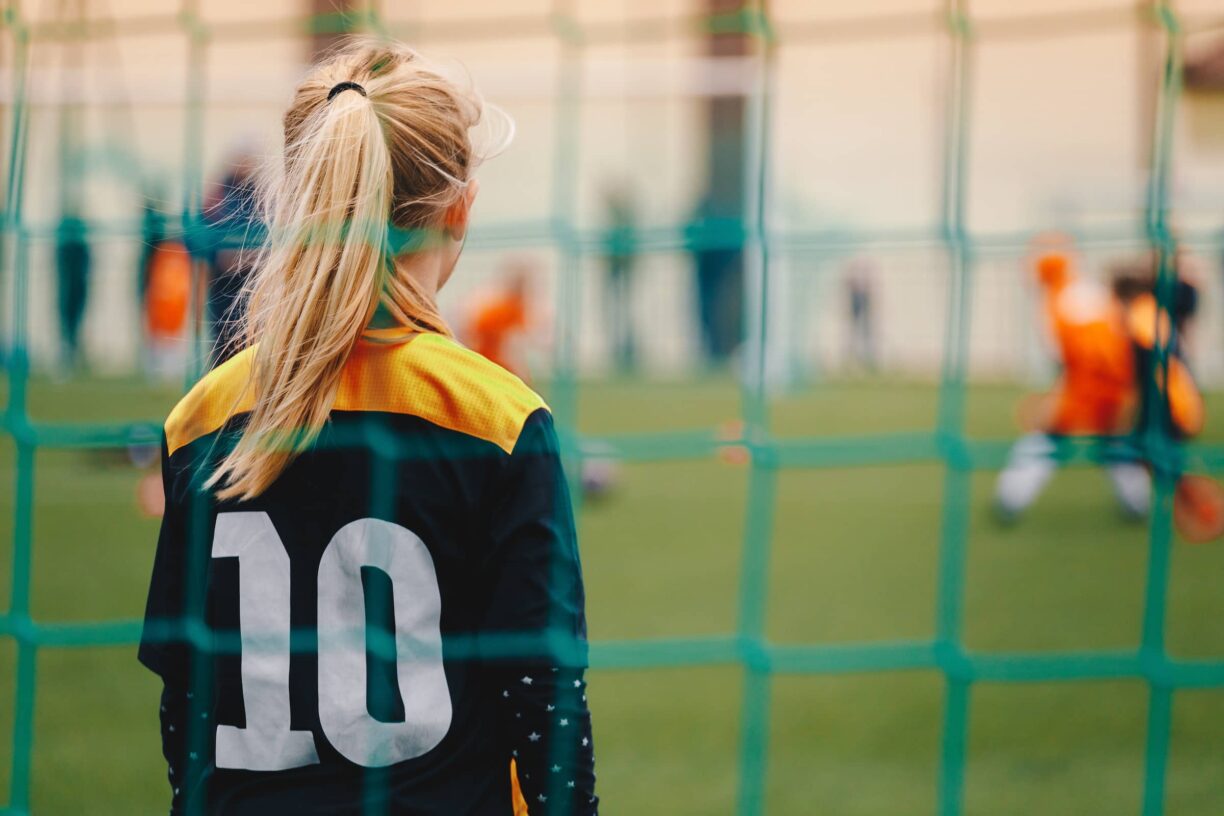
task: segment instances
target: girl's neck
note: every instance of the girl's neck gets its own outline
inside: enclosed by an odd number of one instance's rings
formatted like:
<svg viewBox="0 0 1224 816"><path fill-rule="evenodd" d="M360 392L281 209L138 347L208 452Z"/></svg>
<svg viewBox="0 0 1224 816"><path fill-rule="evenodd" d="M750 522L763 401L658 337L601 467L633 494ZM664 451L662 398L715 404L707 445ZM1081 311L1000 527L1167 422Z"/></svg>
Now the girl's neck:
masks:
<svg viewBox="0 0 1224 816"><path fill-rule="evenodd" d="M441 247L424 249L401 256L395 260L396 273L410 277L431 300L435 299L443 281L448 261L448 253Z"/></svg>
<svg viewBox="0 0 1224 816"><path fill-rule="evenodd" d="M416 283L420 290L432 300L436 300L437 294L446 277L446 273L454 261L443 248L434 248L403 255L395 259L395 274L408 276ZM380 303L369 323L369 328L374 329L395 328L400 325L396 318Z"/></svg>

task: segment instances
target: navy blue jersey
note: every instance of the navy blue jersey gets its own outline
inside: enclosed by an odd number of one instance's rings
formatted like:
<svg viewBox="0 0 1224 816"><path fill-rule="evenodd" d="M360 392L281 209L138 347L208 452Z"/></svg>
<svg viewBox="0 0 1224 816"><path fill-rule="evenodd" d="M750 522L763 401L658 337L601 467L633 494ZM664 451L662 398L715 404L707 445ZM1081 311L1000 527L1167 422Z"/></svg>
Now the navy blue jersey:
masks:
<svg viewBox="0 0 1224 816"><path fill-rule="evenodd" d="M162 733L173 796L172 813L267 814L522 814L574 814L596 813L590 718L586 704L584 596L572 514L551 416L541 400L515 377L445 337L381 331L364 338L346 366L329 421L316 441L262 495L251 501L219 501L203 484L234 441L251 406L249 349L211 372L184 399L167 420L163 458L166 509L151 581L140 660L163 678Z"/></svg>

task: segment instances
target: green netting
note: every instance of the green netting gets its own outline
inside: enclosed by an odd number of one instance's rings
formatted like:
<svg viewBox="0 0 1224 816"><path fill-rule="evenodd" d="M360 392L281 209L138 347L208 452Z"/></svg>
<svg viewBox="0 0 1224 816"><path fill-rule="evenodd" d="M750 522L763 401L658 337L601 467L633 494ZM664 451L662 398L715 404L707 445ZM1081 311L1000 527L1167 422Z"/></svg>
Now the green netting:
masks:
<svg viewBox="0 0 1224 816"><path fill-rule="evenodd" d="M951 0L944 16L902 15L861 23L842 19L801 33L817 39L852 35L864 26L942 28L949 44L941 224L939 234L878 235L768 234L770 87L777 44L788 32L774 29L764 3L747 5L739 13L683 21L694 32L742 32L754 38L764 69L749 105L751 152L745 159L755 187L749 217L713 235L688 229L646 230L638 240L643 251L690 249L699 245L743 245L750 259L747 348L757 361L742 388L743 436L731 440L714 429L590 439L577 434L576 343L582 257L602 251L600 238L582 232L573 221L577 196L573 169L583 142L579 116L583 95L580 64L587 46L623 38L668 36L672 21L649 22L635 27L584 25L567 3L559 0L549 18L483 21L464 25L478 36L555 36L561 46L552 219L543 224L489 228L484 234L498 244L550 242L561 250L556 370L550 396L568 459L578 461L590 450L637 462L714 456L723 445L745 446L751 453L737 629L723 637L592 643L591 660L595 668L642 669L739 663L746 674L742 700L737 812L762 813L768 767L771 682L775 676L935 670L946 679L937 812L949 816L962 810L970 700L975 683L1140 679L1150 688L1142 812L1148 816L1163 812L1173 695L1179 689L1224 687L1224 661L1175 660L1166 653L1164 637L1171 540L1171 498L1179 453L1156 435L1148 439L1157 464L1142 638L1137 650L1044 654L974 653L963 646L962 629L971 474L998 467L1006 451L1002 443L968 439L964 431L970 301L975 255L992 244L966 232L967 141L973 42L1001 25L996 21L976 28L963 0ZM937 424L932 432L856 438L778 438L771 433L764 375L767 294L771 281L770 252L789 246L809 248L899 244L945 247L951 275ZM917 462L943 462L944 480L935 634L932 640L838 645L779 645L766 638L765 621L776 484L780 470ZM5 10L4 26L11 41L12 97L4 218L6 273L12 279L11 346L7 360L9 399L2 426L16 448L11 606L0 619L0 633L17 643L9 814L29 813L38 650L46 647L134 645L140 634L140 621L40 623L29 612L36 451L45 448L115 447L158 435L157 424L53 424L32 420L28 411L29 245L44 236L26 220L23 206L28 126L27 84L30 44L37 38L92 37L111 28L87 22L67 27L29 22L13 0ZM204 57L213 38L257 38L288 27L310 34L368 29L398 33L400 28L371 11L283 21L207 25L195 0L185 0L177 11L132 20L133 28L186 33L188 74L184 191L178 230L189 236L200 229ZM1180 89L1181 33L1169 2L1137 13L1165 38L1165 62L1155 116L1146 238L1159 253L1161 281L1171 279L1174 244L1168 221L1168 182L1174 114ZM1090 29L1116 14L1067 14L1068 26ZM1039 30L1060 15L1020 19L1018 27ZM1224 457L1210 449L1197 454L1209 470L1218 469ZM138 234L136 229L102 224L97 233Z"/></svg>

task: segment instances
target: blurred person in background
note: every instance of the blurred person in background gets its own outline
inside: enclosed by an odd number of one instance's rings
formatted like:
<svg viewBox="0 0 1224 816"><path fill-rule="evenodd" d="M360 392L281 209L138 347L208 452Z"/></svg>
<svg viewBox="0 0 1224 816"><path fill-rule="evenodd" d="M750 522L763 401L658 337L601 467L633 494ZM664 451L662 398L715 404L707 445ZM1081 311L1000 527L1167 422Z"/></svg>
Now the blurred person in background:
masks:
<svg viewBox="0 0 1224 816"><path fill-rule="evenodd" d="M1034 503L1059 466L1058 441L1068 437L1097 437L1104 443L1104 465L1122 511L1129 519L1143 518L1148 512L1151 488L1148 470L1124 442L1132 426L1135 395L1135 363L1122 306L1107 288L1080 276L1075 268L1068 239L1048 238L1039 241L1032 266L1042 293L1043 316L1061 372L1058 382L1050 394L1026 403L1027 415L1021 419L1029 432L1015 443L995 486L995 508L1001 520L1012 521Z"/></svg>
<svg viewBox="0 0 1224 816"><path fill-rule="evenodd" d="M163 206L164 196L151 186L145 192L141 207L141 245L138 263L137 286L137 297L139 302L143 303L149 279L149 275L152 259L158 246L167 238L167 219Z"/></svg>
<svg viewBox="0 0 1224 816"><path fill-rule="evenodd" d="M530 382L526 336L529 328L529 299L530 283L535 271L535 265L527 259L515 257L507 261L501 274L497 289L490 295L478 301L472 310L465 334L469 347L489 360Z"/></svg>
<svg viewBox="0 0 1224 816"><path fill-rule="evenodd" d="M162 194L151 184L146 184L141 205L140 248L137 264L136 297L139 310L144 319L140 320L140 347L142 354L142 367L150 374L159 375L159 356L149 301L149 285L157 264L158 254L167 237L167 218L162 205Z"/></svg>
<svg viewBox="0 0 1224 816"><path fill-rule="evenodd" d="M1186 356L1189 332L1199 304L1198 272L1189 256L1181 250L1175 254L1176 274L1161 299L1158 294L1155 256L1138 266L1123 267L1114 275L1114 290L1125 306L1125 323L1134 351L1138 409L1136 413L1134 433L1141 447L1148 451L1149 458L1172 457L1179 476L1174 493L1173 518L1178 529L1189 542L1200 543L1224 537L1224 489L1208 475L1184 472L1186 464L1174 446L1200 434L1206 422L1206 406ZM1159 445L1163 440L1174 444L1150 450L1151 443ZM1162 362L1160 348L1166 351Z"/></svg>
<svg viewBox="0 0 1224 816"><path fill-rule="evenodd" d="M845 268L845 285L849 321L846 346L848 366L871 372L875 371L877 363L875 320L875 297L873 280L876 276L876 266L869 258L853 258Z"/></svg>
<svg viewBox="0 0 1224 816"><path fill-rule="evenodd" d="M87 225L79 215L69 212L61 219L57 232L56 250L57 302L61 344L61 371L66 374L76 370L84 364L84 358L82 353L80 332L88 300L92 258Z"/></svg>
<svg viewBox="0 0 1224 816"><path fill-rule="evenodd" d="M1187 361L1185 351L1190 324L1197 311L1199 297L1195 274L1184 253L1177 253L1177 274L1171 285L1167 304L1160 305L1156 293L1155 259L1151 258L1138 267L1120 269L1114 274L1113 286L1115 294L1124 305L1126 329L1134 350L1137 409L1134 424L1136 433L1142 434L1153 422L1165 438L1180 441L1195 436L1201 431L1205 420L1204 403ZM1157 352L1158 336L1160 345L1167 349L1167 374L1162 371Z"/></svg>
<svg viewBox="0 0 1224 816"><path fill-rule="evenodd" d="M707 365L718 366L727 364L742 340L743 309L743 253L740 238L743 228L739 219L723 212L710 193L701 199L688 232L695 270L697 317L701 346Z"/></svg>
<svg viewBox="0 0 1224 816"><path fill-rule="evenodd" d="M166 382L180 381L185 373L188 360L188 334L192 284L192 260L186 246L178 241L163 240L154 247L147 261L146 280L143 301L143 309L146 340L146 369L155 379Z"/></svg>
<svg viewBox="0 0 1224 816"><path fill-rule="evenodd" d="M257 195L257 158L255 149L244 141L231 154L221 179L212 186L205 198L202 214L204 222L211 230L207 253L208 276L207 285L207 320L212 337L211 366L222 363L237 351L241 342L239 332L245 307L244 292L253 269L262 235Z"/></svg>
<svg viewBox="0 0 1224 816"><path fill-rule="evenodd" d="M538 343L532 343L531 332L543 321L531 315L531 285L538 272L536 264L525 258L511 258L505 265L497 290L491 295L477 301L464 334L466 342L472 350L516 375L529 384L533 381L531 369L531 352ZM580 462L580 482L585 499L601 499L609 497L620 483L620 470L614 458L602 451L588 452Z"/></svg>
<svg viewBox="0 0 1224 816"><path fill-rule="evenodd" d="M613 358L616 368L623 373L632 371L636 364L636 354L632 296L634 271L637 263L636 209L631 194L623 187L613 187L607 192L605 201L608 224L604 235L605 261L607 270L606 303L607 322L610 328Z"/></svg>

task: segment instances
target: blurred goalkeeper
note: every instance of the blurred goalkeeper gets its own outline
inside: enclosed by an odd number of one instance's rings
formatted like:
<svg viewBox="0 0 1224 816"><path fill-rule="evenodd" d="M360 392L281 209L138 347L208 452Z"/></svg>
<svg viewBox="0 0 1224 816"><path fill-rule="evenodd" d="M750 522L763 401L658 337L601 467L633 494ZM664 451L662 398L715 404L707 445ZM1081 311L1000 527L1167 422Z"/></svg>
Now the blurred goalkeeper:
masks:
<svg viewBox="0 0 1224 816"><path fill-rule="evenodd" d="M1058 246L1037 252L1033 267L1042 292L1043 313L1062 374L1052 392L1023 405L1021 423L1032 430L1016 442L996 484L995 507L1000 518L1010 522L1034 503L1058 467L1058 442L1065 437L1094 437L1102 440L1104 465L1122 512L1130 518L1143 518L1149 510L1151 488L1149 472L1124 441L1132 426L1136 391L1136 364L1122 303L1105 287L1077 276L1067 247Z"/></svg>
<svg viewBox="0 0 1224 816"><path fill-rule="evenodd" d="M418 816L595 816L594 759L585 681L586 637L583 585L571 508L550 410L518 377L455 342L435 303L459 259L477 189L472 128L490 112L475 93L452 83L404 46L358 39L316 67L301 84L284 119L285 156L270 191L270 239L251 279L244 349L203 377L167 419L162 457L166 507L153 570L139 658L164 682L160 712L174 814L414 814Z"/></svg>
<svg viewBox="0 0 1224 816"><path fill-rule="evenodd" d="M1164 304L1157 298L1154 264L1136 274L1123 272L1115 277L1114 290L1125 307L1126 326L1135 354L1137 405L1134 427L1137 440L1171 442L1148 456L1173 457L1179 475L1174 493L1173 516L1177 528L1189 543L1203 543L1224 537L1224 488L1206 474L1186 472L1188 462L1178 446L1200 434L1206 421L1205 404L1185 355L1189 325L1197 311L1199 295L1195 281L1198 277L1182 252L1176 254L1177 274L1170 284ZM1148 435L1155 429L1155 441Z"/></svg>

